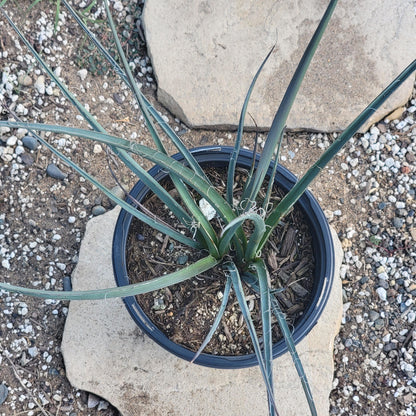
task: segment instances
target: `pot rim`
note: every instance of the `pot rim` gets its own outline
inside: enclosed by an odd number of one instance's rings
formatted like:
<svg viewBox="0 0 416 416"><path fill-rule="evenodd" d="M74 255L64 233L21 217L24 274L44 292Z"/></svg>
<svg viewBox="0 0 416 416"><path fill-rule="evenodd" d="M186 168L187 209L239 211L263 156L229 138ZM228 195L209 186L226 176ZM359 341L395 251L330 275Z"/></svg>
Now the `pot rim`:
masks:
<svg viewBox="0 0 416 416"><path fill-rule="evenodd" d="M292 334L296 345L311 331L317 322L328 300L334 278L335 264L335 258L332 237L326 217L314 196L307 190L298 202L311 228L315 261L315 278L318 277L314 283L312 297L309 305L295 327ZM134 295L122 299L126 307L136 324L152 339L170 352L188 361L192 360L195 353L187 348L172 341L158 328L152 322L140 307ZM128 232L133 216L121 209L114 232L112 256L114 275L118 286L123 286L129 284L127 272L125 251ZM258 361L255 353L239 356L224 356L202 353L194 362L201 365L217 368L242 368L257 365ZM234 148L227 146L205 146L191 149L192 154L196 157L199 163L227 163ZM297 181L296 176L283 166L278 165L275 178L279 185L287 190ZM243 149L238 156L238 164L250 167L253 156L253 152ZM149 189L139 180L131 191L135 198L142 199ZM273 345L273 359L289 351L283 338L282 339ZM148 172L159 179L168 174L159 166L154 166ZM172 156L179 161L184 158L179 154ZM256 161L259 161L259 154L256 154Z"/></svg>

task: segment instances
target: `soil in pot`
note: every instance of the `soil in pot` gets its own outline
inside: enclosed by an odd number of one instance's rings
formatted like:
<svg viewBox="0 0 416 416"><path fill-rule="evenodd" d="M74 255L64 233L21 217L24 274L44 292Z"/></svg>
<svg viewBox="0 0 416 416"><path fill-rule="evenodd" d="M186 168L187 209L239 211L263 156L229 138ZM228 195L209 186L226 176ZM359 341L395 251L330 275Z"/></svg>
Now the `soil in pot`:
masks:
<svg viewBox="0 0 416 416"><path fill-rule="evenodd" d="M219 266L180 284L146 294L137 296L138 303L153 323L175 343L180 344L193 351L197 351L210 329L221 303L225 281L224 271ZM289 325L294 325L309 305L313 283L314 269L314 261L312 247L312 237L301 209L295 207L274 232L270 241L263 250L263 255L269 269L272 287L285 289L277 295ZM127 242L126 259L128 274L131 283L137 283L175 271L207 255L206 253L186 247L158 232L134 218L130 227ZM242 355L253 352L253 346L236 298L232 291L227 307L220 325L204 352L216 355ZM141 203L150 211L169 224L180 229L186 230L157 198L150 193ZM261 322L259 308L259 296L245 285L246 298L261 341ZM218 190L225 189L226 169L212 168L205 171ZM237 170L235 194L241 191L248 174L244 169ZM277 323L273 321L273 343L282 337ZM275 204L285 193L276 186L273 193ZM166 179L162 184L175 196L170 180ZM210 222L219 229L221 225L217 218Z"/></svg>

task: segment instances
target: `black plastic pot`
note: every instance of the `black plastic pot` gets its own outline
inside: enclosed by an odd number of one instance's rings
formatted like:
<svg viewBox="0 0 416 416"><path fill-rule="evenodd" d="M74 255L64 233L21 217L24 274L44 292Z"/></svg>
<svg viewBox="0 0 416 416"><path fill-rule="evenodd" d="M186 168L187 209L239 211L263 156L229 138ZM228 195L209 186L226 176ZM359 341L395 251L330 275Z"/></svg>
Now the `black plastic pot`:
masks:
<svg viewBox="0 0 416 416"><path fill-rule="evenodd" d="M318 203L311 193L307 191L298 202L309 224L313 239L313 248L316 265L312 296L309 306L295 327L293 335L296 344L307 335L317 322L328 300L334 277L334 251L332 238L327 221ZM149 336L160 345L172 353L186 360L191 361L194 355L192 351L169 340L166 335L155 326L140 307L134 296L124 298L124 302L131 316L138 326ZM128 232L133 216L122 210L117 221L113 241L113 265L115 277L118 286L123 286L129 284L126 265L126 244ZM255 354L240 356L219 356L207 354L201 354L195 362L201 365L217 368L240 368L252 366L259 364ZM225 166L229 163L232 147L206 147L194 149L192 153L201 165L218 166ZM279 165L275 179L279 186L288 191L296 181L296 177L285 168ZM130 192L136 199L141 200L150 190L139 181ZM243 150L238 159L238 165L245 168L250 168L252 159L252 152ZM275 358L285 353L287 348L283 339L273 346L273 357ZM166 172L156 165L149 172L159 181L166 176ZM181 160L180 156L176 155L177 160Z"/></svg>

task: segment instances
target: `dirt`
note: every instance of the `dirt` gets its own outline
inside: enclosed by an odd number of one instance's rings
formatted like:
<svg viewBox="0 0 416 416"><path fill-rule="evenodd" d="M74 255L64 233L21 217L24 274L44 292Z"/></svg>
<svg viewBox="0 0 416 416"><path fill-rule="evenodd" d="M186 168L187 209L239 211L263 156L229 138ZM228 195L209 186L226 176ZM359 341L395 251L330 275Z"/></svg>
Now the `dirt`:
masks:
<svg viewBox="0 0 416 416"><path fill-rule="evenodd" d="M224 293L225 275L221 265L186 282L161 290L138 296L137 301L156 326L173 341L195 352L198 350L208 333L220 308ZM312 250L312 238L302 211L297 207L285 218L284 223L276 229L270 242L263 251L265 261L269 268L271 287L283 290L277 296L290 326L294 326L310 304L314 275L314 260ZM131 284L176 271L202 258L206 254L198 250L192 250L173 241L134 219L128 237L126 262ZM216 355L242 355L254 352L252 343L235 295L232 291L219 328L203 352ZM246 295L259 339L262 338L261 316L259 296L248 285L244 285ZM145 207L165 222L177 227L172 217L159 200L151 196L143 203ZM218 191L225 192L223 185L226 173L225 169L211 168L206 173ZM238 197L247 178L247 170L238 170L234 196ZM276 321L273 320L272 330L274 343L281 339L281 333ZM274 188L272 201L275 205L284 194L282 190ZM217 228L219 233L221 225L218 219L213 219L213 225L218 222ZM171 183L166 183L166 189L171 190ZM251 230L247 229L248 237Z"/></svg>

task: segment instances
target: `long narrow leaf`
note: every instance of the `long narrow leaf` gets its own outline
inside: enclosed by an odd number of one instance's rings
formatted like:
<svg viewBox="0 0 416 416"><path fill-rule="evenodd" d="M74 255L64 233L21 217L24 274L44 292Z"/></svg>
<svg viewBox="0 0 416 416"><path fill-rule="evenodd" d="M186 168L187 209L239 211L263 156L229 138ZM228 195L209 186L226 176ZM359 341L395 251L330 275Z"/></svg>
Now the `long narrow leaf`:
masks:
<svg viewBox="0 0 416 416"><path fill-rule="evenodd" d="M206 337L198 350L193 358L191 362L193 363L199 356L203 351L210 341L212 337L216 331L220 323L227 305L230 293L231 285L231 279L229 276L226 281L226 284L224 289L222 301L219 309L214 321L211 326L209 331Z"/></svg>
<svg viewBox="0 0 416 416"><path fill-rule="evenodd" d="M56 35L57 26L58 28L59 18L60 12L61 0L56 0L56 4L55 19L54 28L54 32Z"/></svg>
<svg viewBox="0 0 416 416"><path fill-rule="evenodd" d="M272 310L277 319L279 326L281 330L287 346L300 379L309 407L312 416L316 416L317 413L310 386L308 381L300 359L296 350L292 335L288 326L284 315L282 311L276 298L271 294L271 304Z"/></svg>
<svg viewBox="0 0 416 416"><path fill-rule="evenodd" d="M142 99L142 95L133 76L120 42L117 33L109 8L108 1L104 0L104 4L108 20L120 59L122 60L123 66L127 76L129 84L132 89L133 93L145 119L146 124L149 131L158 150L166 154L167 152L152 121L149 113ZM180 179L173 174L170 175L175 187L185 204L197 220L199 225L198 229L203 235L205 241L206 241L209 251L213 255L218 256L217 243L217 239L215 231L209 222L201 212L189 192ZM205 175L201 177L205 178Z"/></svg>
<svg viewBox="0 0 416 416"><path fill-rule="evenodd" d="M251 163L250 170L248 171L247 178L244 184L243 189L243 193L244 193L247 186L249 184L254 173L257 161L256 155L257 155L258 142L259 136L258 131L256 131L254 139L253 152L252 162ZM245 201L240 201L240 203L239 208L243 208L244 202ZM255 124L256 128L258 127L257 124L253 118L254 117L251 117L254 124Z"/></svg>
<svg viewBox="0 0 416 416"><path fill-rule="evenodd" d="M27 10L30 11L39 3L43 0L34 0L29 6ZM0 6L2 5L1 3Z"/></svg>
<svg viewBox="0 0 416 416"><path fill-rule="evenodd" d="M128 63L120 43L114 23L109 8L108 1L104 0L104 4L107 16L107 20L109 24L116 47L124 68L124 70L127 76L128 84L131 88L133 92L137 102L142 112L147 128L150 133L153 140L158 150L167 154L164 146L154 125L147 109L143 103L142 96L132 74Z"/></svg>
<svg viewBox="0 0 416 416"><path fill-rule="evenodd" d="M97 121L73 95L54 73L15 25L5 12L2 9L1 11L10 24L45 71L57 85L63 93L92 127L95 131L105 132L105 130ZM148 186L153 190L157 186L156 181L152 180L149 175L146 175L140 165L131 158L125 150L120 150L113 147L112 149L117 156L131 169L133 173L140 177L146 176L148 183L152 183L152 186ZM172 211L181 221L185 225L192 223L192 219L190 219L188 214L171 198L169 194L165 192L162 197L163 201L169 206ZM208 244L213 238L211 234ZM164 192L160 190L160 195Z"/></svg>
<svg viewBox="0 0 416 416"><path fill-rule="evenodd" d="M143 94L139 91L145 107L153 118L166 134L184 157L189 164L191 168L201 176L207 179L204 172L199 165L193 156L182 141L170 126L160 115ZM123 70L107 50L103 46L92 32L87 27L74 9L70 6L66 0L62 0L62 2L87 36L94 44L98 50L109 63L130 89L132 90L132 86L131 86L128 78Z"/></svg>
<svg viewBox="0 0 416 416"><path fill-rule="evenodd" d="M263 335L264 351L264 358L267 376L271 387L273 390L273 369L272 362L273 358L272 353L272 343L271 320L270 290L268 272L263 260L260 259L252 263L253 268L255 268L259 281L261 309ZM274 401L269 399L269 411L271 415L275 411L274 406Z"/></svg>
<svg viewBox="0 0 416 416"><path fill-rule="evenodd" d="M9 23L33 55L44 70L53 80L64 94L91 126L94 130L104 132L106 131L87 110L72 94L41 57L31 44L19 30L5 12L1 8L1 11ZM140 177L146 176L147 184L153 190L157 186L156 181L152 180L149 175L146 174L139 164L132 159L127 153L126 151L113 148L112 149L122 161L128 165L132 172ZM162 197L163 201L167 204L175 215L185 224L192 222L192 221L187 214L170 196L166 191ZM160 190L160 195L164 192Z"/></svg>
<svg viewBox="0 0 416 416"><path fill-rule="evenodd" d="M208 270L218 264L218 260L211 256L207 256L181 270L147 281L120 287L116 287L104 289L81 291L56 291L32 289L23 287L16 286L5 283L0 283L0 290L8 291L41 298L64 300L94 300L132 296L146 293L161 289L171 285L180 283Z"/></svg>
<svg viewBox="0 0 416 416"><path fill-rule="evenodd" d="M172 212L183 224L188 224L192 223L192 218L182 207L170 194L166 189L162 186L143 168L126 152L123 156L123 163L160 199ZM113 146L113 150L119 157L120 152Z"/></svg>
<svg viewBox="0 0 416 416"><path fill-rule="evenodd" d="M292 335L288 326L284 315L275 296L276 293L284 291L284 288L273 289L273 293L270 293L270 300L271 310L278 320L278 323L283 335L293 362L300 378L305 395L312 415L315 416L316 412L315 406L307 377L305 373L294 343ZM245 272L242 277L243 281L251 287L255 292L260 293L260 283L258 277L249 272Z"/></svg>
<svg viewBox="0 0 416 416"><path fill-rule="evenodd" d="M281 218L285 215L301 196L312 181L324 168L358 130L374 113L401 84L416 70L416 59L365 108L361 114L357 117L322 155L309 169L306 173L294 186L282 200L266 220L267 230L260 245L260 249L266 243L270 234L278 224Z"/></svg>
<svg viewBox="0 0 416 416"><path fill-rule="evenodd" d="M116 71L133 91L144 116L149 130L159 150L166 153L166 151L153 124L149 118L148 111L150 105L147 101L143 101L144 97L139 90L133 77L117 36L115 28L107 2L104 2L110 27L112 31L116 45L125 68L127 76L111 56L99 43L80 18L65 0L62 1L76 20L79 25L105 56ZM201 233L211 254L218 256L216 235L211 225L201 213L185 186L173 175L172 180L182 199L195 218L195 221L190 221L185 212L176 206L172 211L181 221L185 225L192 223L200 224L197 231ZM140 176L138 172L140 168L132 158L123 150L113 148L113 150L125 164L129 166L136 175ZM188 150L182 151L182 153L192 167L206 179L205 175L202 170ZM95 130L104 131L101 126L92 124ZM165 193L165 200L170 198ZM92 119L92 123L96 121ZM186 147L182 144L182 148Z"/></svg>
<svg viewBox="0 0 416 416"><path fill-rule="evenodd" d="M1 8L1 11L16 32L31 52L42 67L54 81L61 90L87 121L96 131L105 132L105 130L86 109L70 92L66 87L53 72L19 30L5 12ZM211 254L218 254L216 250L216 236L214 231L210 225L203 216L199 216L198 221L201 230L207 245ZM124 161L129 165L133 172L137 174L141 168L132 158L131 159L124 149L119 149L113 148L114 152ZM198 217L199 213L189 195L187 195L187 206L192 208ZM177 183L177 189L182 190L182 194L187 193L182 184ZM182 215L178 217L181 219L186 216Z"/></svg>
<svg viewBox="0 0 416 416"><path fill-rule="evenodd" d="M271 416L278 415L274 399L274 393L271 385L270 384L266 366L264 362L263 355L251 315L247 305L239 273L237 267L232 263L226 263L224 266L228 271L231 278L234 290L242 312L243 316L248 328L258 362L267 390L268 397L273 403L275 412Z"/></svg>
<svg viewBox="0 0 416 416"><path fill-rule="evenodd" d="M256 255L256 249L266 229L263 217L258 214L254 213L248 213L240 216L236 218L227 225L223 230L221 236L219 247L219 252L223 255L227 251L228 247L236 232L246 220L250 220L254 222L254 229L252 234L249 239L247 246L245 255L245 259L247 262L253 259Z"/></svg>
<svg viewBox="0 0 416 416"><path fill-rule="evenodd" d="M275 157L273 166L272 171L269 177L268 185L265 197L262 206L266 213L267 212L269 205L272 192L274 183L275 183L275 178L277 167L279 162L281 145L284 133L284 129L283 129L277 145L276 155Z"/></svg>
<svg viewBox="0 0 416 416"><path fill-rule="evenodd" d="M233 203L233 190L235 171L238 155L240 151L241 145L241 141L244 128L245 117L250 98L256 82L264 66L274 49L274 45L263 61L252 80L246 95L241 112L239 122L235 143L233 151L231 155L228 169L227 186L226 194L227 200L231 206Z"/></svg>
<svg viewBox="0 0 416 416"><path fill-rule="evenodd" d="M47 148L95 186L114 202L141 221L174 239L179 242L193 248L200 248L200 244L196 241L190 238L185 236L181 233L151 217L139 211L131 205L119 198L92 176L63 154L34 132L28 125L28 123L20 123L21 126L25 126L39 142ZM9 122L0 122L2 124Z"/></svg>
<svg viewBox="0 0 416 416"><path fill-rule="evenodd" d="M235 218L236 216L232 209L222 196L218 192L215 188L186 166L161 152L131 141L99 132L70 127L43 124L41 123L24 123L8 121L0 121L0 126L6 126L12 128L23 128L42 131L49 131L54 133L65 134L92 140L128 151L151 161L160 166L166 170L175 174L194 189L212 205L227 224Z"/></svg>
<svg viewBox="0 0 416 416"><path fill-rule="evenodd" d="M286 124L287 118L303 79L316 50L331 17L338 0L331 0L314 34L305 51L297 68L287 89L277 112L275 116L269 133L255 174L247 189L242 199L250 201L254 201L262 184L272 159L279 139Z"/></svg>

